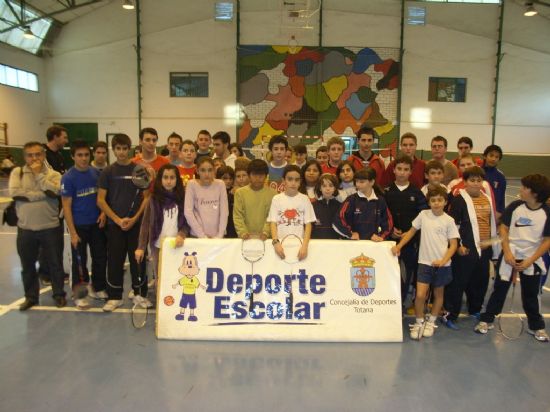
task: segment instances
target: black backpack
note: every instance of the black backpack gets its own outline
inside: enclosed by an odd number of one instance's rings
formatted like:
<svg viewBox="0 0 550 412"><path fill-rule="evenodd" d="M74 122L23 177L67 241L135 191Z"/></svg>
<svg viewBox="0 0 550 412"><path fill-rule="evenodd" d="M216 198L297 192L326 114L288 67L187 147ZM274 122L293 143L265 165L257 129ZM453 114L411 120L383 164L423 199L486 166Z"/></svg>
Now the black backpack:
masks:
<svg viewBox="0 0 550 412"><path fill-rule="evenodd" d="M9 226L17 226L18 221L18 217L16 211L16 202L14 199L4 211L3 214L2 222L3 224L7 224ZM23 174L23 171L21 166L20 168L19 177L22 178Z"/></svg>

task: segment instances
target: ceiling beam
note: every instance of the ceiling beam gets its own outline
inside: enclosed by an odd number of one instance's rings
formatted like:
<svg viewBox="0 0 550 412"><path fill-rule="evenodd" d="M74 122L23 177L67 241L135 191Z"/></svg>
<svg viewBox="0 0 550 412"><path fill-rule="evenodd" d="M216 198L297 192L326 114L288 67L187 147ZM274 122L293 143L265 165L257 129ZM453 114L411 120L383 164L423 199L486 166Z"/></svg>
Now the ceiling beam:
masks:
<svg viewBox="0 0 550 412"><path fill-rule="evenodd" d="M11 1L5 0L4 0L6 4L10 10L13 15L21 26L24 24L20 17L15 11L13 7L10 2Z"/></svg>
<svg viewBox="0 0 550 412"><path fill-rule="evenodd" d="M105 1L103 0L89 0L79 4L74 3L74 6L66 7L66 6L62 9L58 10L48 13L42 13L39 17L27 20L23 22L21 20L13 10L8 0L4 0L8 5L16 17L18 23L9 28L6 28L0 31L0 33L8 32L8 31L28 25L36 21L40 20L44 18L50 18L56 15L69 11L78 9L87 6Z"/></svg>

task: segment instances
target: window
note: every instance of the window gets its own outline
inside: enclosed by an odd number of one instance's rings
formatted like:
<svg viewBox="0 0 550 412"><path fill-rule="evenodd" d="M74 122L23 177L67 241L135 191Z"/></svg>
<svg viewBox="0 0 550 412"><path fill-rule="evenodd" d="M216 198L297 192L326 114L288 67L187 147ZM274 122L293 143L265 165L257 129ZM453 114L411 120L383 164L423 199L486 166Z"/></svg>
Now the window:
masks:
<svg viewBox="0 0 550 412"><path fill-rule="evenodd" d="M25 30L21 27L11 29L20 24L18 18L21 18L21 5L17 2L8 0L0 1L0 41L4 42L16 47L35 54L39 51L40 47L52 24L52 19L46 18L41 18L40 14L25 6L23 16L23 22L29 22L28 26L34 35L32 38L24 38ZM17 16L14 15L14 11Z"/></svg>
<svg viewBox="0 0 550 412"><path fill-rule="evenodd" d="M208 97L208 72L172 72L170 75L170 97Z"/></svg>
<svg viewBox="0 0 550 412"><path fill-rule="evenodd" d="M425 25L426 9L425 7L412 6L408 6L407 24L410 25Z"/></svg>
<svg viewBox="0 0 550 412"><path fill-rule="evenodd" d="M215 3L215 18L214 16L215 21L218 21L229 22L233 20L233 3L229 2L219 2Z"/></svg>
<svg viewBox="0 0 550 412"><path fill-rule="evenodd" d="M15 87L32 91L38 92L38 77L36 74L1 64L0 65L0 84Z"/></svg>
<svg viewBox="0 0 550 412"><path fill-rule="evenodd" d="M455 78L429 77L429 85L428 100L436 102L465 102L465 100L467 78Z"/></svg>

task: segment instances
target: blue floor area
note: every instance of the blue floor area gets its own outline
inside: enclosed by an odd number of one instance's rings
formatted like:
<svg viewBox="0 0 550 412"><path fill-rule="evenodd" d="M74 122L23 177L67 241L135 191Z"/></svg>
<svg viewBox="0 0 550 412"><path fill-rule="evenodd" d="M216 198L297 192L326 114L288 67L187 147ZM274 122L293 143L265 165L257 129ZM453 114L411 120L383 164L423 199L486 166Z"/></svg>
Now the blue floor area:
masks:
<svg viewBox="0 0 550 412"><path fill-rule="evenodd" d="M511 343L496 335L480 336L471 331L472 321L464 321L465 328L457 333L440 327L434 338L415 343L407 339L401 344L351 344L210 342L156 341L152 323L141 330L132 329L128 314L64 313L33 311L23 314L13 310L0 318L3 333L0 342L0 400L3 411L56 411L60 409L86 411L142 411L151 410L174 411L298 411L302 410L329 411L401 410L406 411L470 411L482 408L487 411L545 411L550 403L550 393L547 388L547 371L550 366L549 347L527 336Z"/></svg>
<svg viewBox="0 0 550 412"><path fill-rule="evenodd" d="M405 342L394 344L160 341L155 338L153 318L141 331L131 326L128 299L124 311L106 314L99 311L77 312L70 302L66 310L57 310L47 289L41 296L41 307L21 314L14 304L22 295L19 261L15 245L15 229L3 227L0 231L0 412L46 411L178 411L386 411L549 411L548 371L550 367L550 344L539 343L526 333L516 341L507 341L494 330L484 336L473 333L474 322L469 318L460 318L460 331L452 331L442 326L438 328L434 337L417 342L408 338L408 325L413 318L403 319ZM542 312L550 317L550 288L541 296Z"/></svg>

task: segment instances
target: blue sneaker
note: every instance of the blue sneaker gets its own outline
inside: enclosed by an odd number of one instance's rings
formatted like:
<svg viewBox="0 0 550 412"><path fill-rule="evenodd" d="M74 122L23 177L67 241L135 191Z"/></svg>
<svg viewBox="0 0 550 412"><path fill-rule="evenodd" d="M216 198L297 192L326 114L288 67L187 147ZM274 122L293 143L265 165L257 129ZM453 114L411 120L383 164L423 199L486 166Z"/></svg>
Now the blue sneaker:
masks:
<svg viewBox="0 0 550 412"><path fill-rule="evenodd" d="M443 321L446 327L452 330L456 331L460 330L459 326L455 323L457 322L449 319L447 319L443 318Z"/></svg>

